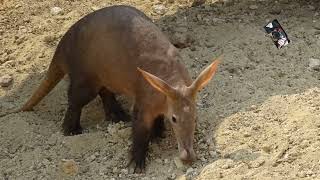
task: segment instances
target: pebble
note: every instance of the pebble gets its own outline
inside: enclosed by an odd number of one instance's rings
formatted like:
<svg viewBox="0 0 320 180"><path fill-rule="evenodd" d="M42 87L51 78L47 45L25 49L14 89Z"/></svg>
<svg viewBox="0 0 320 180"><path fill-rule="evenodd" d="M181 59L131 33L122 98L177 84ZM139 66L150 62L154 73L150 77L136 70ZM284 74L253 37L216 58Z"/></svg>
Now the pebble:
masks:
<svg viewBox="0 0 320 180"><path fill-rule="evenodd" d="M213 41L206 41L205 44L206 47L209 48L214 47L215 46L215 42Z"/></svg>
<svg viewBox="0 0 320 180"><path fill-rule="evenodd" d="M188 176L192 175L195 170L191 167L187 169L186 174Z"/></svg>
<svg viewBox="0 0 320 180"><path fill-rule="evenodd" d="M230 159L226 160L225 163L220 167L223 169L229 169L234 167L234 161Z"/></svg>
<svg viewBox="0 0 320 180"><path fill-rule="evenodd" d="M198 21L202 21L202 16L199 14L196 16Z"/></svg>
<svg viewBox="0 0 320 180"><path fill-rule="evenodd" d="M52 15L57 15L62 13L62 8L58 7L53 7L53 9L52 7L50 11Z"/></svg>
<svg viewBox="0 0 320 180"><path fill-rule="evenodd" d="M195 46L191 46L190 49L192 51L196 51L197 50Z"/></svg>
<svg viewBox="0 0 320 180"><path fill-rule="evenodd" d="M218 156L216 151L209 151L210 156L213 158L217 158Z"/></svg>
<svg viewBox="0 0 320 180"><path fill-rule="evenodd" d="M96 6L92 6L91 9L94 11L96 11L100 9L100 8Z"/></svg>
<svg viewBox="0 0 320 180"><path fill-rule="evenodd" d="M15 43L17 43L19 45L25 41L25 37L21 36L19 39L19 37L15 39Z"/></svg>
<svg viewBox="0 0 320 180"><path fill-rule="evenodd" d="M129 170L128 172L128 169L122 169L121 172L123 174L128 174Z"/></svg>
<svg viewBox="0 0 320 180"><path fill-rule="evenodd" d="M258 9L258 6L256 5L251 5L250 4L249 9L254 10Z"/></svg>
<svg viewBox="0 0 320 180"><path fill-rule="evenodd" d="M51 162L47 159L44 159L42 163L43 164L47 167L50 163Z"/></svg>
<svg viewBox="0 0 320 180"><path fill-rule="evenodd" d="M10 86L13 80L12 76L8 75L3 75L5 76L0 77L0 86L2 87L6 87Z"/></svg>
<svg viewBox="0 0 320 180"><path fill-rule="evenodd" d="M164 163L167 164L169 163L169 160L168 159L164 159Z"/></svg>
<svg viewBox="0 0 320 180"><path fill-rule="evenodd" d="M182 175L177 178L175 179L178 180L187 180L187 179L186 175Z"/></svg>
<svg viewBox="0 0 320 180"><path fill-rule="evenodd" d="M313 11L314 9L315 11L315 7L311 5L307 6L309 7L309 9Z"/></svg>
<svg viewBox="0 0 320 180"><path fill-rule="evenodd" d="M249 110L256 110L258 107L255 105L251 105L253 106L250 106Z"/></svg>
<svg viewBox="0 0 320 180"><path fill-rule="evenodd" d="M203 162L206 162L208 160L206 158L202 157L199 159Z"/></svg>
<svg viewBox="0 0 320 180"><path fill-rule="evenodd" d="M65 174L72 175L74 176L75 175L78 173L79 169L76 163L73 159L69 159L71 160L61 160L63 161L62 165L62 169Z"/></svg>
<svg viewBox="0 0 320 180"><path fill-rule="evenodd" d="M194 0L192 6L193 7L199 6L205 3L207 1L205 0Z"/></svg>
<svg viewBox="0 0 320 180"><path fill-rule="evenodd" d="M166 7L163 5L155 5L153 8L154 12L160 15L162 15L166 13Z"/></svg>
<svg viewBox="0 0 320 180"><path fill-rule="evenodd" d="M267 153L270 153L272 149L272 147L268 145L266 145L262 147L262 150Z"/></svg>
<svg viewBox="0 0 320 180"><path fill-rule="evenodd" d="M55 36L53 35L48 35L44 37L43 41L47 44L49 45L54 43L55 41Z"/></svg>
<svg viewBox="0 0 320 180"><path fill-rule="evenodd" d="M55 136L51 136L48 140L47 143L51 146L55 145L57 141L56 137Z"/></svg>
<svg viewBox="0 0 320 180"><path fill-rule="evenodd" d="M177 32L173 34L170 38L172 42L177 48L182 48L180 49L184 48L192 46L191 45L194 41L194 39L190 36L192 35L185 33Z"/></svg>
<svg viewBox="0 0 320 180"><path fill-rule="evenodd" d="M320 60L319 59L311 58L309 60L309 68L313 70L319 71L320 69Z"/></svg>
<svg viewBox="0 0 320 180"><path fill-rule="evenodd" d="M89 159L91 160L89 161L93 161L97 158L96 157L95 155L91 155Z"/></svg>
<svg viewBox="0 0 320 180"><path fill-rule="evenodd" d="M175 157L174 160L174 162L177 168L179 169L184 168L184 165L182 161L177 157Z"/></svg>
<svg viewBox="0 0 320 180"><path fill-rule="evenodd" d="M250 167L253 168L257 168L261 166L265 163L265 160L261 159L258 160L250 162Z"/></svg>
<svg viewBox="0 0 320 180"><path fill-rule="evenodd" d="M297 175L298 177L303 178L307 176L306 172L304 171L300 172L298 172Z"/></svg>
<svg viewBox="0 0 320 180"><path fill-rule="evenodd" d="M162 164L162 160L158 158L158 159L155 160L157 163Z"/></svg>
<svg viewBox="0 0 320 180"><path fill-rule="evenodd" d="M245 132L244 135L244 137L250 137L252 135L248 132Z"/></svg>
<svg viewBox="0 0 320 180"><path fill-rule="evenodd" d="M169 179L173 179L171 180L176 179L176 174L174 173L170 175Z"/></svg>

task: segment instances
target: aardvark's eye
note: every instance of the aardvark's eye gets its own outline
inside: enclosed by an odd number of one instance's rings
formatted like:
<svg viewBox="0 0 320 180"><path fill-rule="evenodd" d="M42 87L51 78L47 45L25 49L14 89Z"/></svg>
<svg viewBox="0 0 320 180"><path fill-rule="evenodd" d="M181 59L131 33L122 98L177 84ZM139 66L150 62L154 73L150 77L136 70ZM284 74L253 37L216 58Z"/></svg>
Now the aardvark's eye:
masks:
<svg viewBox="0 0 320 180"><path fill-rule="evenodd" d="M177 121L176 116L174 114L172 117L172 120L175 124Z"/></svg>

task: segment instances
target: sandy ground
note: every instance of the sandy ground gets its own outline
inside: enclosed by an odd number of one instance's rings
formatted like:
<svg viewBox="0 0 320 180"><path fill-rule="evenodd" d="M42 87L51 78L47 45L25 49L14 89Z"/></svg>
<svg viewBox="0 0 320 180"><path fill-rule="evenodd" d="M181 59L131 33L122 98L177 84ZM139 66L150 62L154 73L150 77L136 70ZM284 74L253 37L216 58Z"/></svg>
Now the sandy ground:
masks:
<svg viewBox="0 0 320 180"><path fill-rule="evenodd" d="M7 87L0 87L0 113L21 106L28 98L39 83L47 69L58 41L67 29L82 16L97 9L115 4L123 4L132 5L142 10L155 21L172 40L184 48L180 49L185 64L194 78L215 57L224 52L225 57L214 80L201 92L198 101L198 123L195 148L199 159L190 167L178 167L174 160L177 152L175 141L168 126L167 138L158 143L152 143L148 159L146 174L139 175L128 173L126 166L131 141L130 134L130 123L113 124L104 120L101 100L97 99L86 107L82 117L82 125L90 131L79 136L66 137L62 135L60 127L67 103L66 96L67 80L63 80L33 111L13 114L0 118L0 178L5 179L173 179L301 179L320 179L320 121L319 70L309 68L309 58L320 59L320 3L316 1L280 0L241 0L218 2L210 1L199 7L190 7L192 1L182 0L156 0L150 1L138 0L82 1L64 0L47 1L37 0L22 1L2 0L0 4L0 77L10 75L14 81ZM269 20L278 19L287 32L292 43L287 47L278 51L270 39L266 37L262 28ZM59 7L63 10L56 15L51 12L52 7Z"/></svg>

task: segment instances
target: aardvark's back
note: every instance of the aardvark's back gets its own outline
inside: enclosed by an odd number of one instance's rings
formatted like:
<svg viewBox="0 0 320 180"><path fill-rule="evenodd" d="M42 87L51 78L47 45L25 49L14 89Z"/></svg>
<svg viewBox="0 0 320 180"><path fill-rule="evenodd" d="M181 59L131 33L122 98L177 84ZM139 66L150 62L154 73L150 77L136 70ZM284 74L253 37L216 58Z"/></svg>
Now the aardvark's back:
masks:
<svg viewBox="0 0 320 180"><path fill-rule="evenodd" d="M107 87L114 92L123 93L130 96L135 96L133 91L135 88L137 81L141 76L137 71L137 66L164 79L168 79L173 69L180 69L186 73L184 69L176 60L176 50L158 28L152 23L150 19L143 14L132 7L122 6L114 6L105 8L87 16L71 27L69 31L62 39L57 49L56 55L62 54L59 60L67 63L62 62L57 64L62 64L64 69L72 76L79 77L89 75L100 83Z"/></svg>

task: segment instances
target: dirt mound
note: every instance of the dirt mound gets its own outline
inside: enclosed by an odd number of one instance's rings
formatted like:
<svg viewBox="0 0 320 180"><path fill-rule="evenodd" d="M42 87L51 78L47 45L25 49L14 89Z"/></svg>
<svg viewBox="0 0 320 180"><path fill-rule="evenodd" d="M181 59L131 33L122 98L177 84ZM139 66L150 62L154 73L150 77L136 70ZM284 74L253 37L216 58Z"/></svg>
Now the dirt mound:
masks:
<svg viewBox="0 0 320 180"><path fill-rule="evenodd" d="M300 94L274 96L268 99L260 106L252 106L251 110L237 113L225 119L220 125L219 129L215 132L216 146L220 151L222 158L204 168L198 179L208 179L213 178L230 179L230 177L237 179L288 179L303 178L307 177L316 179L320 177L320 158L319 153L320 141L320 134L319 107L320 103L319 87Z"/></svg>

